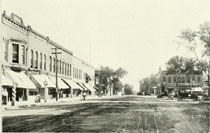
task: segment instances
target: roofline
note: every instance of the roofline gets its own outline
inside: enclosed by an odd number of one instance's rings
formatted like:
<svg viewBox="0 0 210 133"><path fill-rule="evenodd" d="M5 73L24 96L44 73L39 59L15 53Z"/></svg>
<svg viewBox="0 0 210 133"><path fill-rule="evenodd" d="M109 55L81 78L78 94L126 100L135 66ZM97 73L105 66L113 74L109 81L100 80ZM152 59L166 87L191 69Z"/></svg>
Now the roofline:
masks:
<svg viewBox="0 0 210 133"><path fill-rule="evenodd" d="M89 64L85 61L73 55L74 58L79 60L84 64L94 69L96 69L91 65Z"/></svg>
<svg viewBox="0 0 210 133"><path fill-rule="evenodd" d="M2 19L4 18L8 21L12 22L17 25L20 27L18 28L21 28L25 30L27 31L25 32L30 32L44 39L54 46L61 49L62 50L70 54L71 55L73 55L73 52L65 48L52 40L47 36L45 36L31 28L31 27L30 25L26 26L22 23L22 24L15 22L14 19L6 15L6 14L5 10L2 15ZM13 14L17 16L16 14L12 13Z"/></svg>

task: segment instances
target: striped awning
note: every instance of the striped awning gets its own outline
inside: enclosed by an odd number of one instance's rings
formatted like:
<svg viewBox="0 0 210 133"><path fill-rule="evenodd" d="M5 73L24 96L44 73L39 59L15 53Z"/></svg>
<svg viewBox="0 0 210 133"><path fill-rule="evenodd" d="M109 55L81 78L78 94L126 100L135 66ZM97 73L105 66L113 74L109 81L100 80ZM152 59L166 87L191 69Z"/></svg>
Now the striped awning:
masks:
<svg viewBox="0 0 210 133"><path fill-rule="evenodd" d="M32 79L36 81L39 85L39 87L44 88L46 84L46 87L56 88L56 85L51 81L47 75L32 75Z"/></svg>
<svg viewBox="0 0 210 133"><path fill-rule="evenodd" d="M18 85L15 87L20 88L25 88L32 89L36 89L36 86L34 84L25 73L21 71L22 72L17 72L10 70L5 70L5 76L6 74L11 81L16 83Z"/></svg>
<svg viewBox="0 0 210 133"><path fill-rule="evenodd" d="M2 86L13 86L13 85L12 81L7 78L6 76L2 75Z"/></svg>
<svg viewBox="0 0 210 133"><path fill-rule="evenodd" d="M63 89L67 89L69 88L68 84L67 86L65 82L64 84L64 81L59 77L57 77L57 80L58 88ZM50 76L49 75L50 80L55 84L56 84L56 77Z"/></svg>
<svg viewBox="0 0 210 133"><path fill-rule="evenodd" d="M73 81L69 79L65 79L63 78L61 79L65 81L63 82L66 82L71 88L76 89L82 89L80 90L84 89L82 88Z"/></svg>

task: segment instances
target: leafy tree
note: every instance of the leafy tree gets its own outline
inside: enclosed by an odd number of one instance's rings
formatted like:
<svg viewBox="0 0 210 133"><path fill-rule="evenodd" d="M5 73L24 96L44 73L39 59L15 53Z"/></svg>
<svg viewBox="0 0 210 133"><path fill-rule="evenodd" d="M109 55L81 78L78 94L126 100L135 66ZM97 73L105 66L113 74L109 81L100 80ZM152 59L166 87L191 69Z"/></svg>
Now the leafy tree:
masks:
<svg viewBox="0 0 210 133"><path fill-rule="evenodd" d="M100 71L100 79L102 80L101 84L102 83L106 86L106 90L107 89L111 87L113 87L113 92L111 93L117 94L117 92L122 90L123 86L122 81L121 83L120 78L124 77L127 73L127 71L122 68L120 68L116 70L113 69L107 66L105 67L101 66Z"/></svg>
<svg viewBox="0 0 210 133"><path fill-rule="evenodd" d="M125 84L124 87L125 95L130 95L134 94L133 91L133 86L129 84Z"/></svg>
<svg viewBox="0 0 210 133"><path fill-rule="evenodd" d="M179 81L178 83L178 81L179 75L184 72L185 68L184 59L183 57L175 56L170 59L169 60L166 64L167 69L167 73L175 73L176 77L176 89L177 89Z"/></svg>
<svg viewBox="0 0 210 133"><path fill-rule="evenodd" d="M186 47L195 55L196 59L198 62L197 67L204 72L208 78L209 83L210 81L210 74L209 63L207 63L206 58L209 59L210 53L210 23L208 22L204 22L206 23L201 24L198 30L196 31L192 31L191 29L187 29L181 32L181 36L180 37L181 39L186 41L187 43ZM203 48L200 58L198 55L198 51L197 53L196 49L201 49L199 48ZM210 95L210 87L209 89L209 97Z"/></svg>

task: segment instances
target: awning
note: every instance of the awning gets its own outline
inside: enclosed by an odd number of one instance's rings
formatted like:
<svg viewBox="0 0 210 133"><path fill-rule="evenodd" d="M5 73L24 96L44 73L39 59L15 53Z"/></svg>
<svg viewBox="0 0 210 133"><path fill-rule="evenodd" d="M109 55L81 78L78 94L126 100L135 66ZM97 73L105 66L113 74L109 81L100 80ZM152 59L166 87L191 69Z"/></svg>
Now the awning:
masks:
<svg viewBox="0 0 210 133"><path fill-rule="evenodd" d="M92 87L96 90L98 90L98 87L94 86Z"/></svg>
<svg viewBox="0 0 210 133"><path fill-rule="evenodd" d="M61 81L63 80L59 77L57 77L58 84L58 88L62 89L60 88L64 89L68 89L69 87L70 86L66 85L67 84L63 82L65 81ZM52 76L49 76L50 80L55 84L56 84L56 78Z"/></svg>
<svg viewBox="0 0 210 133"><path fill-rule="evenodd" d="M13 86L13 85L12 81L7 78L6 76L2 75L2 86Z"/></svg>
<svg viewBox="0 0 210 133"><path fill-rule="evenodd" d="M63 79L63 78L61 79L65 81L63 82L66 82L70 87L74 89L78 89L83 90L83 88L82 88L73 81L69 79Z"/></svg>
<svg viewBox="0 0 210 133"><path fill-rule="evenodd" d="M84 86L88 88L89 90L93 92L96 91L90 84L85 83Z"/></svg>
<svg viewBox="0 0 210 133"><path fill-rule="evenodd" d="M200 87L194 87L193 86L192 91L195 91L200 92L204 90Z"/></svg>
<svg viewBox="0 0 210 133"><path fill-rule="evenodd" d="M47 75L32 75L32 79L33 79L38 83L41 88L44 88L46 83L47 87L56 88L56 85L49 79Z"/></svg>
<svg viewBox="0 0 210 133"><path fill-rule="evenodd" d="M87 91L88 89L81 83L77 83L83 90Z"/></svg>
<svg viewBox="0 0 210 133"><path fill-rule="evenodd" d="M19 88L23 88L36 89L36 87L30 79L22 72L17 72L10 70L5 70L5 73L6 71L5 76L6 74L6 73L8 74L8 78L10 79L18 85L15 87Z"/></svg>

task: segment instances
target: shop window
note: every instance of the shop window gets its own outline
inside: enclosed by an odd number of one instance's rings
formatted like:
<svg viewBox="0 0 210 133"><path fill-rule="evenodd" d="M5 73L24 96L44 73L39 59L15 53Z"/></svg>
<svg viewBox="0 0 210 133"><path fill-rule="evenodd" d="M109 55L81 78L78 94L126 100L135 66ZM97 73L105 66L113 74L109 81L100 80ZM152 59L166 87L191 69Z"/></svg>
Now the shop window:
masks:
<svg viewBox="0 0 210 133"><path fill-rule="evenodd" d="M12 58L12 62L15 63L19 63L19 45L17 44L12 44L13 47L12 56L13 54Z"/></svg>

